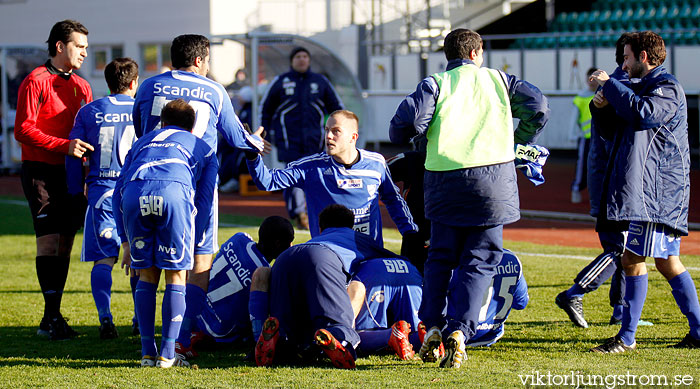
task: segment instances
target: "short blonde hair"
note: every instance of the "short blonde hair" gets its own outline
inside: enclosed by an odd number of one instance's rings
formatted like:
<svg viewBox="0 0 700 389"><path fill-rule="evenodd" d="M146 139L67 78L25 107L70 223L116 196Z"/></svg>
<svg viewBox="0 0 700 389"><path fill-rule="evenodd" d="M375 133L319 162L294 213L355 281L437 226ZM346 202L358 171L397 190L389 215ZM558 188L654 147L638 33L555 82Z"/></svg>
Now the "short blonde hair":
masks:
<svg viewBox="0 0 700 389"><path fill-rule="evenodd" d="M337 116L341 116L347 119L350 119L355 121L357 125L357 126L359 130L359 119L357 115L353 112L348 110L336 110L329 115L329 118Z"/></svg>

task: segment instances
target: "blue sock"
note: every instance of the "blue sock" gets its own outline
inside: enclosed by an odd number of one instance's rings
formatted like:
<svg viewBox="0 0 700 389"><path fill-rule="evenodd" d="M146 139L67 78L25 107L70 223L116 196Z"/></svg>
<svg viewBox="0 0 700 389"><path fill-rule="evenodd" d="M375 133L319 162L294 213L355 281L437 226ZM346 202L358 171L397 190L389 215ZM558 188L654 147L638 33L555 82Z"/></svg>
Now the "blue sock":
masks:
<svg viewBox="0 0 700 389"><path fill-rule="evenodd" d="M680 310L687 318L690 329L690 334L696 339L700 339L700 305L695 285L688 271L687 270L668 281L672 288L672 293Z"/></svg>
<svg viewBox="0 0 700 389"><path fill-rule="evenodd" d="M135 301L134 296L136 289L137 284L139 280L139 276L131 276L130 279L130 284L132 296L132 300L134 301L134 315L132 319L132 323L134 324L138 324L138 323L135 306Z"/></svg>
<svg viewBox="0 0 700 389"><path fill-rule="evenodd" d="M621 328L618 334L621 338L624 344L630 346L635 343L635 335L646 297L648 286L648 274L637 276L626 276L626 287L624 299L628 306L623 309Z"/></svg>
<svg viewBox="0 0 700 389"><path fill-rule="evenodd" d="M168 284L166 287L163 299L162 312L162 331L161 354L164 358L171 359L175 357L175 341L180 331L185 311L185 303L186 299L185 292L186 288L184 285Z"/></svg>
<svg viewBox="0 0 700 389"><path fill-rule="evenodd" d="M92 293L98 313L100 321L104 318L108 318L112 322L112 316L110 308L111 300L112 274L111 276L112 267L106 264L98 264L93 267L91 273L91 285Z"/></svg>
<svg viewBox="0 0 700 389"><path fill-rule="evenodd" d="M413 347L415 353L418 354L419 351L422 346L422 341L421 343L420 338L417 331L414 331L409 334L409 341Z"/></svg>
<svg viewBox="0 0 700 389"><path fill-rule="evenodd" d="M623 312L623 305L616 304L613 308L613 313L612 315L615 319L620 320L621 320Z"/></svg>
<svg viewBox="0 0 700 389"><path fill-rule="evenodd" d="M362 331L358 332L361 340L357 350L364 354L372 354L388 348L388 342L391 336L392 331L390 327L389 329L372 330Z"/></svg>
<svg viewBox="0 0 700 389"><path fill-rule="evenodd" d="M252 326L253 338L256 342L261 334L264 321L267 319L269 311L269 306L268 293L264 291L251 291L248 304L249 313Z"/></svg>
<svg viewBox="0 0 700 389"><path fill-rule="evenodd" d="M182 323L177 341L185 347L189 347L191 333L196 324L196 318L201 312L206 302L206 293L200 286L188 283L186 285L186 295L185 293L186 307Z"/></svg>
<svg viewBox="0 0 700 389"><path fill-rule="evenodd" d="M581 297L585 294L585 290L577 283L574 283L572 287L571 287L566 291L566 295L568 299L572 299L577 297Z"/></svg>
<svg viewBox="0 0 700 389"><path fill-rule="evenodd" d="M142 347L142 355L157 356L158 354L154 338L155 328L156 293L157 285L142 281L139 281L135 291L135 308L138 320Z"/></svg>

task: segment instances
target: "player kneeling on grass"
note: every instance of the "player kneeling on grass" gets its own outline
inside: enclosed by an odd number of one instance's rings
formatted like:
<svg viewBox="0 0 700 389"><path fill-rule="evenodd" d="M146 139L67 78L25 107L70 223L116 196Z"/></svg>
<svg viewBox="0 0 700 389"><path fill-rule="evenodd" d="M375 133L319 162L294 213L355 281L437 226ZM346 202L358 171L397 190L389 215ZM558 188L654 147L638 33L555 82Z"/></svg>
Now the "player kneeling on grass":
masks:
<svg viewBox="0 0 700 389"><path fill-rule="evenodd" d="M67 156L66 161L68 191L72 195L82 194L87 183L88 203L81 255L81 261L94 263L91 273L91 289L98 313L100 339L118 338L110 307L112 279L111 273L118 256L121 243L116 231L112 199L114 189L127 153L135 141L135 137L131 113L138 82L138 65L131 58L117 58L107 65L104 72L107 83L112 94L86 105L78 111L73 128L70 134L69 139L83 139L95 147L94 151L86 154L89 160L89 169L87 177L83 177L81 158ZM109 117L109 123L104 122Z"/></svg>
<svg viewBox="0 0 700 389"><path fill-rule="evenodd" d="M338 204L332 204L324 209L319 216L320 234L308 242L291 247L282 253L271 268L269 287L269 307L270 316L264 323L255 350L255 358L257 366L269 366L273 363L301 355L305 358L313 358L319 355L318 348L331 359L334 366L341 368L355 368L355 348L361 339L353 328L353 311L347 291L349 272L353 262L369 258L394 257L395 254L379 246L372 237L353 230L354 214L348 208ZM258 310L250 309L251 315Z"/></svg>
<svg viewBox="0 0 700 389"><path fill-rule="evenodd" d="M154 366L165 368L173 366L189 366L188 362L176 357L174 341L179 332L185 310L185 289L186 271L192 269L195 244L209 223L210 211L213 201L218 164L215 153L208 144L191 133L195 120L195 112L184 100L178 99L167 104L161 112L162 128L146 134L135 143L127 156L121 175L114 192L114 203L120 205L115 215L119 234L123 242L123 249L131 255L124 257L123 264L139 271L140 277L135 294L135 303L141 337L142 351L141 366ZM165 271L166 288L163 300L161 353L159 357L154 337L155 325L156 291L162 270Z"/></svg>
<svg viewBox="0 0 700 389"><path fill-rule="evenodd" d="M416 350L420 350L426 333L425 325L418 322L417 310L421 303L422 293L421 287L422 279L418 271L413 265L400 258L380 258L362 262L353 267L353 280L348 288L352 304L356 314L356 328L361 339L359 352L368 354L380 352L388 346L403 360L412 359ZM490 346L497 342L504 334L504 323L513 308L520 310L525 308L529 302L528 287L522 272L522 264L515 254L504 248L504 254L492 283L484 297L476 333L467 341L466 346ZM444 357L444 347L438 347L435 355L428 355L428 359L433 361ZM391 329L386 327L393 322Z"/></svg>
<svg viewBox="0 0 700 389"><path fill-rule="evenodd" d="M206 337L212 338L218 343L229 343L238 342L252 345L254 341L248 309L250 288L255 270L259 268L269 268L268 260L272 261L283 251L291 246L294 236L293 225L286 219L279 216L270 216L263 221L258 231L258 244L246 233L237 233L224 243L213 262L210 274L206 305L202 311L196 318L196 323L190 336L191 341L189 347L176 342L176 352L181 359L197 357L196 345Z"/></svg>

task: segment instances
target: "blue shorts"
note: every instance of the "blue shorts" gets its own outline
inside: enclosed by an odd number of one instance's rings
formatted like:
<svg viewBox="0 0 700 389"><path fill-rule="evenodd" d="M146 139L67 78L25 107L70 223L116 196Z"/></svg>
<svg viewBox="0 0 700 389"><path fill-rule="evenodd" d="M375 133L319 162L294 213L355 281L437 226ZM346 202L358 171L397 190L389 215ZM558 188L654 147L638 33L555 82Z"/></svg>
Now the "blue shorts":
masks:
<svg viewBox="0 0 700 389"><path fill-rule="evenodd" d="M132 268L141 269L155 267L166 270L191 270L193 265L195 217L196 213L194 202L195 193L193 189L180 183L165 181L132 181L125 185L121 204L126 233L131 249Z"/></svg>
<svg viewBox="0 0 700 389"><path fill-rule="evenodd" d="M90 262L112 257L118 257L120 249L121 242L116 230L116 226L112 210L112 196L113 190L109 190L101 195L94 204L88 205L87 211L85 217L83 241L81 253L81 261Z"/></svg>
<svg viewBox="0 0 700 389"><path fill-rule="evenodd" d="M678 256L680 253L680 248L681 236L677 234L675 230L662 224L647 222L630 222L625 249L639 256L668 259L669 256Z"/></svg>
<svg viewBox="0 0 700 389"><path fill-rule="evenodd" d="M218 189L215 187L212 207L209 211L209 224L205 229L203 235L198 237L197 238L194 250L194 254L198 255L203 254L215 254L219 249L218 241L217 237L218 233Z"/></svg>
<svg viewBox="0 0 700 389"><path fill-rule="evenodd" d="M366 289L365 301L355 321L355 327L357 331L381 328L389 328L394 323L400 320L408 322L413 330L416 330L419 322L418 313L422 297L422 277L416 268L407 261L399 258L379 258L367 261L361 264L353 279L363 283Z"/></svg>

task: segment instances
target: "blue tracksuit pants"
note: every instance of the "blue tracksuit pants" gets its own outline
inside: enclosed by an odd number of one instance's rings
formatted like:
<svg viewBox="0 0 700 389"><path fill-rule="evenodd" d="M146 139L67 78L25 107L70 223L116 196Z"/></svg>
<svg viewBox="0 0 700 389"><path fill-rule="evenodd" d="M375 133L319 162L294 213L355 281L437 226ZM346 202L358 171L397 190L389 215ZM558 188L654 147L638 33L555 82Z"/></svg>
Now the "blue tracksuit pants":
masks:
<svg viewBox="0 0 700 389"><path fill-rule="evenodd" d="M431 244L424 270L423 297L419 313L420 318L428 329L434 326L441 328L445 337L455 330L462 330L467 340L475 333L478 325L478 318L484 295L490 284L503 255L502 240L502 225L486 227L455 227L431 221Z"/></svg>

